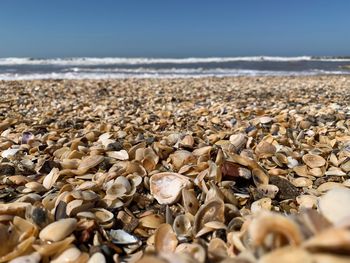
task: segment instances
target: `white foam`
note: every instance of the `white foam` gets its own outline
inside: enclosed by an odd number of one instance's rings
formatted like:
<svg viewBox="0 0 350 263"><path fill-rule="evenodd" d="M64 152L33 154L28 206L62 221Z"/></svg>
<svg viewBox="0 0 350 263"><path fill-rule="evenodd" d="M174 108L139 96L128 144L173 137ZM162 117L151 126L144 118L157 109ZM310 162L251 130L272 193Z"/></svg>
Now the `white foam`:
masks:
<svg viewBox="0 0 350 263"><path fill-rule="evenodd" d="M70 65L74 66L85 65L104 65L123 64L127 65L154 64L180 64L215 63L238 62L236 61L255 62L263 61L282 62L311 61L341 62L350 62L350 58L316 57L306 56L288 57L266 56L248 56L246 57L217 57L197 58L193 57L187 58L125 58L113 57L99 58L93 57L71 58L38 59L26 58L18 58L14 57L10 58L0 58L0 65L4 66L19 65L58 65L65 66Z"/></svg>
<svg viewBox="0 0 350 263"><path fill-rule="evenodd" d="M350 72L338 71L311 70L307 71L277 71L255 70L231 69L223 69L220 68L216 69L205 70L201 69L171 69L167 70L163 69L159 70L154 70L134 69L136 70L126 69L125 71L113 72L100 72L102 71L94 72L95 71L87 72L80 72L76 70L69 72L61 72L26 74L4 73L0 74L0 80L30 80L53 79L114 79L137 78L191 78L214 77L224 77L247 76L299 76L318 75L325 74L329 75L340 74L350 74Z"/></svg>

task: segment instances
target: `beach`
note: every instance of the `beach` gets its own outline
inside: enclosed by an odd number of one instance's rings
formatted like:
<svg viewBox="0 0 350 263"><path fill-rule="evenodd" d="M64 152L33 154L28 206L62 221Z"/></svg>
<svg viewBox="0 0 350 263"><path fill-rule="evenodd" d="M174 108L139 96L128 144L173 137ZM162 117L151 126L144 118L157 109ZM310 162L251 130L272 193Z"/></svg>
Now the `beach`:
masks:
<svg viewBox="0 0 350 263"><path fill-rule="evenodd" d="M0 236L0 244L6 244L0 251L0 262L7 262L19 256L38 257L45 262L52 258L59 262L64 257L56 251L75 253L77 262L87 262L93 254L98 262L98 255L117 262L167 262L172 258L173 262L283 262L292 257L307 262L345 262L349 259L349 248L350 156L350 75L319 75L315 76L259 76L184 78L136 78L92 80L38 80L0 81L0 229L5 234ZM8 232L11 225L15 232Z"/></svg>

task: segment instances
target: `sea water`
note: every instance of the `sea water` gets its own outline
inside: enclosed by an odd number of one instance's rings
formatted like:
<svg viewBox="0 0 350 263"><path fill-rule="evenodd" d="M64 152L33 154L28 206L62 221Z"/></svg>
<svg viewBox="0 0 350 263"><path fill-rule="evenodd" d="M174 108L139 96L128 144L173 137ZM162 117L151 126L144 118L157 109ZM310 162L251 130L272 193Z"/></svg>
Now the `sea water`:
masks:
<svg viewBox="0 0 350 263"><path fill-rule="evenodd" d="M118 58L114 57L98 58L87 57L71 58L55 58L47 59L25 58L0 58L0 80L41 79L102 79L125 78L133 77L136 78L185 78L209 77L250 76L273 76L306 75L319 75L350 74L350 57L312 57L308 56L292 57L255 56L253 57L219 57L197 58Z"/></svg>

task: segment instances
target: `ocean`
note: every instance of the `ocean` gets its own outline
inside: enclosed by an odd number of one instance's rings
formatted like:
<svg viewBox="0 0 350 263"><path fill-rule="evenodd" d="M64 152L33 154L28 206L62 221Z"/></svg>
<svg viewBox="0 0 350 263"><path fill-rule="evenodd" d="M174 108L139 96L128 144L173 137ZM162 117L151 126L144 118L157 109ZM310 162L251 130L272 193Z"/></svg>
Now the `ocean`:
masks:
<svg viewBox="0 0 350 263"><path fill-rule="evenodd" d="M39 59L31 58L0 58L0 80L61 79L102 79L125 78L133 77L136 78L168 78L209 77L214 76L218 77L239 76L263 76L318 75L350 74L350 57L313 57L309 56L291 57L281 57L255 56L253 57L219 57L197 58L117 58L113 57L107 58L87 58L89 57L69 58Z"/></svg>

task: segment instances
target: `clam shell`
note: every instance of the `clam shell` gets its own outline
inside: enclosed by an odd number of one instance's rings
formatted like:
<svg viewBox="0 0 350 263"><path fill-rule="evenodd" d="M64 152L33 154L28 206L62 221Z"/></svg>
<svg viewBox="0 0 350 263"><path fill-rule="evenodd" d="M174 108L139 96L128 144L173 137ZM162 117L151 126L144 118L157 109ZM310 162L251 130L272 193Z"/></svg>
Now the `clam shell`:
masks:
<svg viewBox="0 0 350 263"><path fill-rule="evenodd" d="M43 186L47 189L51 189L52 187L56 182L60 175L59 170L58 168L53 168L50 173L46 175L43 181Z"/></svg>
<svg viewBox="0 0 350 263"><path fill-rule="evenodd" d="M196 160L194 155L190 152L186 150L177 150L177 151L170 155L169 157L173 166L175 170L179 170L180 168L186 164L195 163Z"/></svg>
<svg viewBox="0 0 350 263"><path fill-rule="evenodd" d="M127 160L129 159L129 155L127 151L125 150L122 150L118 151L113 151L107 152L107 156L118 160Z"/></svg>
<svg viewBox="0 0 350 263"><path fill-rule="evenodd" d="M194 222L193 229L194 234L197 234L203 227L205 223L212 221L216 221L223 222L225 221L224 212L224 202L220 199L212 199L204 205L200 207L198 211L195 216Z"/></svg>
<svg viewBox="0 0 350 263"><path fill-rule="evenodd" d="M143 227L156 229L157 228L162 224L165 222L164 217L160 215L154 214L149 214L151 215L144 216L139 219L139 225Z"/></svg>
<svg viewBox="0 0 350 263"><path fill-rule="evenodd" d="M112 238L112 242L116 244L122 245L129 244L137 243L139 241L135 236L131 235L125 231L120 229L116 230L111 230L109 233L110 237Z"/></svg>
<svg viewBox="0 0 350 263"><path fill-rule="evenodd" d="M150 179L150 189L151 193L160 204L172 204L176 202L179 198L183 188L191 187L191 183L189 179L181 174L165 172L166 173L160 173L152 175Z"/></svg>
<svg viewBox="0 0 350 263"><path fill-rule="evenodd" d="M234 134L230 136L229 140L231 144L235 147L236 151L238 151L242 148L244 147L247 142L247 136L245 134L241 133L237 134Z"/></svg>
<svg viewBox="0 0 350 263"><path fill-rule="evenodd" d="M161 224L157 230L156 230L154 238L154 245L157 252L162 252L169 253L174 252L177 246L178 242L176 235L173 230L171 226L172 225L166 224Z"/></svg>
<svg viewBox="0 0 350 263"><path fill-rule="evenodd" d="M324 166L326 164L326 160L321 156L313 154L304 154L302 158L304 162L308 167L312 168L316 168Z"/></svg>
<svg viewBox="0 0 350 263"><path fill-rule="evenodd" d="M64 263L73 262L77 260L80 256L81 255L81 251L74 246L71 247L65 250L60 254L51 260L51 263Z"/></svg>
<svg viewBox="0 0 350 263"><path fill-rule="evenodd" d="M206 258L206 253L204 248L200 245L196 243L183 243L178 245L175 251L177 254L184 253L189 254L192 258L196 260L196 262L204 263Z"/></svg>
<svg viewBox="0 0 350 263"><path fill-rule="evenodd" d="M194 193L195 192L184 188L183 190L182 188L182 199L185 210L193 215L195 215L198 210L199 207L199 203Z"/></svg>
<svg viewBox="0 0 350 263"><path fill-rule="evenodd" d="M276 151L276 147L270 143L269 143L265 141L261 141L256 147L255 152L257 154L258 158L266 158L270 157L274 155Z"/></svg>
<svg viewBox="0 0 350 263"><path fill-rule="evenodd" d="M48 257L49 256L55 255L57 252L58 251L62 251L66 249L75 239L73 235L70 236L60 241L55 242L51 243L38 244L34 244L32 245L35 250L40 253L40 255Z"/></svg>
<svg viewBox="0 0 350 263"><path fill-rule="evenodd" d="M177 236L191 236L192 227L194 219L193 216L192 216L188 214L183 214L185 215L178 215L175 219L173 223L173 228Z"/></svg>
<svg viewBox="0 0 350 263"><path fill-rule="evenodd" d="M65 219L61 219L58 221L52 223L47 226L43 229L41 231L39 234L39 238L42 240L47 241L52 241L54 242L63 240L65 238L71 234L75 229L77 225L77 220L73 218L69 218Z"/></svg>
<svg viewBox="0 0 350 263"><path fill-rule="evenodd" d="M101 163L104 159L104 157L99 155L92 155L87 157L83 159L82 159L79 165L76 173L79 174L83 174L87 172L90 169L96 166Z"/></svg>

